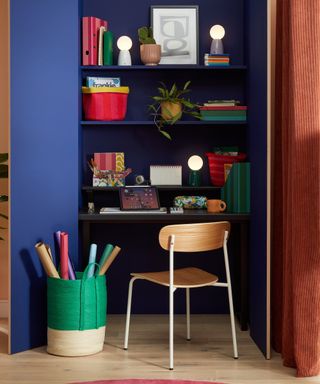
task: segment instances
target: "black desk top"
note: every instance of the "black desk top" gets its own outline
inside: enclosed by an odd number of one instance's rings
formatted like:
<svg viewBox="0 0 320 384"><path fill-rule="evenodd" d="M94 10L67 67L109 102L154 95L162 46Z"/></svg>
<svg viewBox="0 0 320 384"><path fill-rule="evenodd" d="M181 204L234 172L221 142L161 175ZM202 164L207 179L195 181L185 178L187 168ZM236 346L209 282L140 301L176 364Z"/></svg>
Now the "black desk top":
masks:
<svg viewBox="0 0 320 384"><path fill-rule="evenodd" d="M205 210L185 210L183 214L153 214L149 213L145 214L132 214L134 213L126 214L111 214L113 213L104 214L96 213L90 214L85 210L80 210L79 215L79 222L96 223L192 223L199 222L222 221L227 221L234 223L248 222L250 219L250 214L226 213L209 213Z"/></svg>

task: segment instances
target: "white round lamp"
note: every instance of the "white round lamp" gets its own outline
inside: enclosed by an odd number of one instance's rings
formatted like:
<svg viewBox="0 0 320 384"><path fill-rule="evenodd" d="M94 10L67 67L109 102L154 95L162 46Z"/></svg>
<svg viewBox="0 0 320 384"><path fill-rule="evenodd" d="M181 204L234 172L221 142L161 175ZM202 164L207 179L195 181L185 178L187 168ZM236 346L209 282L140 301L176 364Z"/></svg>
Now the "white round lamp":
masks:
<svg viewBox="0 0 320 384"><path fill-rule="evenodd" d="M211 47L210 50L210 54L223 54L224 50L222 40L225 35L225 30L223 26L217 24L217 25L212 26L210 30L210 35L212 39Z"/></svg>
<svg viewBox="0 0 320 384"><path fill-rule="evenodd" d="M203 164L203 160L200 156L196 155L192 155L188 160L188 167L190 168L189 179L189 185L192 186L200 186L201 181L201 177L200 170L202 168Z"/></svg>
<svg viewBox="0 0 320 384"><path fill-rule="evenodd" d="M127 36L121 36L117 41L117 46L120 50L118 58L118 65L123 66L128 66L132 65L130 52L128 51L131 49L132 45L132 40Z"/></svg>

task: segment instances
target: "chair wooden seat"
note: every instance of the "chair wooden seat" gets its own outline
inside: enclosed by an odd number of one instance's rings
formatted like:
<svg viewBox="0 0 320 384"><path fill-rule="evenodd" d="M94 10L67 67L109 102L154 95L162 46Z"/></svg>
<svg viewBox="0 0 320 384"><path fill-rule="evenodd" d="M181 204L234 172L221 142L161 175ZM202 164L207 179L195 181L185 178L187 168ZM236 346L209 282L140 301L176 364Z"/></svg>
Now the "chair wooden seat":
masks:
<svg viewBox="0 0 320 384"><path fill-rule="evenodd" d="M174 272L174 284L173 284L175 288L192 288L208 286L214 285L218 281L218 277L201 269L193 267L189 267L187 268L175 269ZM131 276L141 279L143 279L162 285L166 286L170 286L170 271L162 271L160 272L131 273Z"/></svg>

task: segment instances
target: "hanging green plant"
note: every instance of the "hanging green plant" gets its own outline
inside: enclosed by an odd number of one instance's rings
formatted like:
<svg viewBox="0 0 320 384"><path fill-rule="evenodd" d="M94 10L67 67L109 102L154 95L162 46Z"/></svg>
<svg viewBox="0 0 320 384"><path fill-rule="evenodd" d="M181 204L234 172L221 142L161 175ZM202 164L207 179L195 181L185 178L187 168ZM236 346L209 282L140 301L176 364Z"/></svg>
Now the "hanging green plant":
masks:
<svg viewBox="0 0 320 384"><path fill-rule="evenodd" d="M190 85L191 81L187 81L184 85L182 89L179 89L175 82L170 88L164 83L160 81L161 87L158 87L159 94L151 98L155 101L149 105L149 110L154 119L154 122L160 133L164 135L167 139L172 140L171 136L167 131L163 129L166 125L173 125L182 118L183 114L192 116L200 120L200 115L197 111L198 105L194 103L188 98L184 96L191 92Z"/></svg>

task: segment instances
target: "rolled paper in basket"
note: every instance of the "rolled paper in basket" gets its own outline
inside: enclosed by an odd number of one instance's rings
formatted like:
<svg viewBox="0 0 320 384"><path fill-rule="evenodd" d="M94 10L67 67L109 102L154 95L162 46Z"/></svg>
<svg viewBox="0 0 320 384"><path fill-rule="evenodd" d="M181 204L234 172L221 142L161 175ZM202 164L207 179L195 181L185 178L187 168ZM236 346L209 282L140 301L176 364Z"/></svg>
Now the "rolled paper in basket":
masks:
<svg viewBox="0 0 320 384"><path fill-rule="evenodd" d="M68 267L68 234L64 232L61 232L60 237L60 261L61 277L62 279L69 280Z"/></svg>
<svg viewBox="0 0 320 384"><path fill-rule="evenodd" d="M112 252L114 248L113 245L109 244L106 245L100 260L99 262L100 268L101 268L109 257Z"/></svg>
<svg viewBox="0 0 320 384"><path fill-rule="evenodd" d="M89 260L88 264L93 264L91 265L90 265L88 270L87 277L89 278L93 276L94 274L94 270L95 266L94 264L96 260L97 246L97 244L91 244L90 249Z"/></svg>
<svg viewBox="0 0 320 384"><path fill-rule="evenodd" d="M49 277L60 278L60 277L50 257L46 248L45 244L41 242L40 242L36 244L35 243L35 248L39 256L41 262L46 273Z"/></svg>
<svg viewBox="0 0 320 384"><path fill-rule="evenodd" d="M106 273L106 272L109 268L112 263L121 250L121 248L117 246L115 246L112 252L108 258L107 259L103 266L102 266L100 270L99 275L102 275Z"/></svg>
<svg viewBox="0 0 320 384"><path fill-rule="evenodd" d="M68 253L68 271L69 279L72 280L76 280L76 278L74 270L71 259ZM58 246L60 250L60 239L61 231L58 231L54 233L56 241L58 245Z"/></svg>

